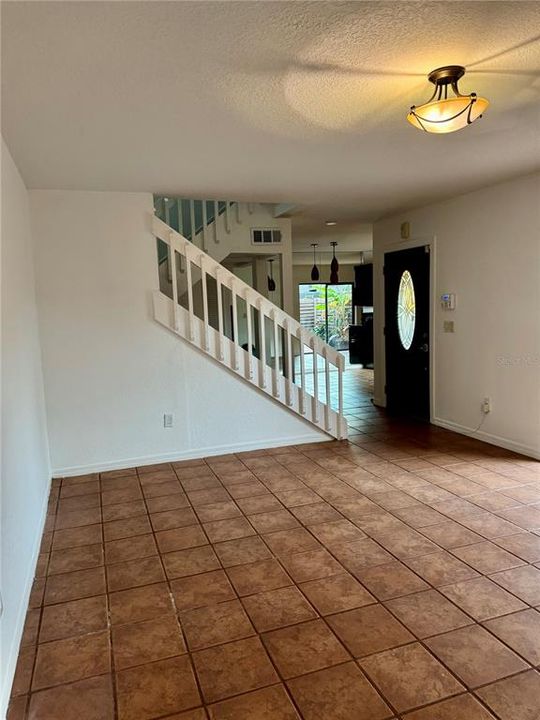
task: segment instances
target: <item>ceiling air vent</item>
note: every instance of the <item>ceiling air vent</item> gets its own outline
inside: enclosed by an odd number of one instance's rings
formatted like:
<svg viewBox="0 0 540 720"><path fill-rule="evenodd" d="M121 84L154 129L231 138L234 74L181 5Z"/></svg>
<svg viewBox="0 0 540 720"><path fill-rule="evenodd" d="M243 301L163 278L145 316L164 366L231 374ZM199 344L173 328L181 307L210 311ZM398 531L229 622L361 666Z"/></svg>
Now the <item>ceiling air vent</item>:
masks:
<svg viewBox="0 0 540 720"><path fill-rule="evenodd" d="M282 235L281 230L269 228L251 228L251 240L253 245L261 245L280 244L282 241Z"/></svg>

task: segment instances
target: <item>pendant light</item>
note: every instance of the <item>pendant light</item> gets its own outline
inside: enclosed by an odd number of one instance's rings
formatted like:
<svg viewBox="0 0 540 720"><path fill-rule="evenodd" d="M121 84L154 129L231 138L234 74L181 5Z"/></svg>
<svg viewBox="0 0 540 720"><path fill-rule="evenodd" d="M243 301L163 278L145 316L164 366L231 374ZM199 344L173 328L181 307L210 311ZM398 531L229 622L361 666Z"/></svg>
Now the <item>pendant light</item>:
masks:
<svg viewBox="0 0 540 720"><path fill-rule="evenodd" d="M468 126L481 116L489 104L488 100L478 96L473 92L467 95L462 95L458 89L458 81L465 73L465 67L454 65L439 68L432 71L428 76L429 81L436 86L430 99L425 103L419 106L412 106L406 118L413 126L426 132L441 134L453 132ZM448 96L449 85L455 96Z"/></svg>
<svg viewBox="0 0 540 720"><path fill-rule="evenodd" d="M269 270L269 274L267 279L268 287L268 291L273 293L276 289L276 285L275 281L273 277L273 265L274 259L269 259L268 261L270 265Z"/></svg>
<svg viewBox="0 0 540 720"><path fill-rule="evenodd" d="M311 245L313 248L313 261L314 263L311 272L311 279L314 283L315 282L319 281L320 275L319 269L318 268L316 264L316 247L319 245L316 243L312 243Z"/></svg>
<svg viewBox="0 0 540 720"><path fill-rule="evenodd" d="M335 255L335 248L338 243L334 241L330 243L333 250L333 256L330 267L331 272L330 273L330 284L335 284L339 283L339 279L338 275L339 269L339 264L337 259Z"/></svg>

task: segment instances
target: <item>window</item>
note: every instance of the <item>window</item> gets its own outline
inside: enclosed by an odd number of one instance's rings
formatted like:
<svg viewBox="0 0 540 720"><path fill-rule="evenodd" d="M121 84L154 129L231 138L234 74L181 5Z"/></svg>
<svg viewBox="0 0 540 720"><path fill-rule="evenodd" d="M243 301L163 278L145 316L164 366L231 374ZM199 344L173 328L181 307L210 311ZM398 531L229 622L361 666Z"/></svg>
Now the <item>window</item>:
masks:
<svg viewBox="0 0 540 720"><path fill-rule="evenodd" d="M280 244L282 239L281 235L281 231L278 229L264 228L259 229L252 229L251 232L252 244Z"/></svg>
<svg viewBox="0 0 540 720"><path fill-rule="evenodd" d="M415 295L412 277L409 271L405 270L402 274L398 290L397 309L398 334L403 347L407 350L410 349L413 339L415 327L416 314Z"/></svg>

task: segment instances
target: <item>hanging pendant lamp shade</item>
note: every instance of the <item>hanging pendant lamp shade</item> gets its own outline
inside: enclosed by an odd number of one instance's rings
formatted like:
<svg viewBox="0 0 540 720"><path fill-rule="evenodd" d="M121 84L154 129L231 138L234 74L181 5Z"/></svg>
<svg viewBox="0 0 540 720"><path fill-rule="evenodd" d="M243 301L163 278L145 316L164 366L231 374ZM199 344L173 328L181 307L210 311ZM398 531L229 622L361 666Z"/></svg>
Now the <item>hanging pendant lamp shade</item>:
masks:
<svg viewBox="0 0 540 720"><path fill-rule="evenodd" d="M274 260L273 259L269 259L269 261L268 261L270 265L269 272L270 273L267 279L268 283L268 291L273 293L276 289L276 285L275 281L273 277L273 264Z"/></svg>
<svg viewBox="0 0 540 720"><path fill-rule="evenodd" d="M463 96L458 89L458 81L465 73L465 68L461 66L445 66L432 71L427 78L435 85L435 89L430 99L425 103L419 106L412 106L406 119L415 127L426 132L440 134L453 132L468 126L477 119L481 118L483 113L489 104L488 100L482 97L478 97L474 92ZM448 88L450 87L455 95L449 97Z"/></svg>
<svg viewBox="0 0 540 720"><path fill-rule="evenodd" d="M330 283L335 284L339 283L339 279L338 275L339 269L339 264L337 259L335 255L335 248L338 243L334 241L330 243L333 249L333 256L330 267L331 272L330 273Z"/></svg>
<svg viewBox="0 0 540 720"><path fill-rule="evenodd" d="M318 268L316 264L316 248L318 244L316 243L312 243L311 245L313 248L313 259L314 263L311 272L311 279L314 283L315 282L319 281L320 275L319 269Z"/></svg>

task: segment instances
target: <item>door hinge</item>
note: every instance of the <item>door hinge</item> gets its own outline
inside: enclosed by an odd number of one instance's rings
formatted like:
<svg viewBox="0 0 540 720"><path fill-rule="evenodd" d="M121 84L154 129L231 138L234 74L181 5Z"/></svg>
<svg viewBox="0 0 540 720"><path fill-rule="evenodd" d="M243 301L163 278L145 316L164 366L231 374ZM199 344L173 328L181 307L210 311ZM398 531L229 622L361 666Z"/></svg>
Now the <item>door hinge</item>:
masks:
<svg viewBox="0 0 540 720"><path fill-rule="evenodd" d="M430 249L431 251L430 245L425 245L424 248L425 253L430 254Z"/></svg>

